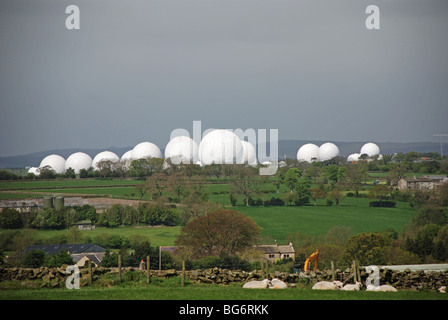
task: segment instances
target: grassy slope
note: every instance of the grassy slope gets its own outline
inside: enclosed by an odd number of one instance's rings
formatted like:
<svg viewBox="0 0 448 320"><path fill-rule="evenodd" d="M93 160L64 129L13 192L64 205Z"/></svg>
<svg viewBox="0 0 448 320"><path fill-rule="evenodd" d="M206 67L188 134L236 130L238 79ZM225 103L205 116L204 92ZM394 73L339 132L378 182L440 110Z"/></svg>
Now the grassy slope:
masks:
<svg viewBox="0 0 448 320"><path fill-rule="evenodd" d="M381 231L391 227L400 233L404 226L411 220L415 213L415 209L409 207L407 203L397 203L397 208L370 208L368 204L370 200L363 198L352 198L346 197L339 206L327 206L324 200L320 200L317 207L313 206L251 207L242 206L242 199L238 199L238 205L232 208L247 215L256 221L263 229L262 235L266 238L275 239L283 243L287 241L288 237L294 237L299 232L303 235L307 234L311 236L323 235L332 227L342 225L350 227L354 233ZM127 186L141 181L125 180L106 180L88 179L86 180L69 180L0 182L0 190L9 189L25 188L29 191L59 193L108 194L118 198L131 198L131 193L135 192L133 199L138 199L139 195L135 188ZM136 234L148 235L154 245L173 245L175 239L180 231L180 227L168 228L139 228L127 227L125 228L109 229L99 228L94 231L87 231L85 235L93 237L101 233L118 234L125 236ZM208 186L210 196L209 200L219 202L226 206L230 204L228 194L219 194L230 189L227 184L213 184ZM258 196L264 200L273 197L281 197L286 187L282 186L280 194L272 193L263 193ZM50 236L64 231L40 231L41 236ZM266 183L261 189L266 190L274 190L274 186L270 183ZM59 188L65 186L69 189L31 189L34 188Z"/></svg>

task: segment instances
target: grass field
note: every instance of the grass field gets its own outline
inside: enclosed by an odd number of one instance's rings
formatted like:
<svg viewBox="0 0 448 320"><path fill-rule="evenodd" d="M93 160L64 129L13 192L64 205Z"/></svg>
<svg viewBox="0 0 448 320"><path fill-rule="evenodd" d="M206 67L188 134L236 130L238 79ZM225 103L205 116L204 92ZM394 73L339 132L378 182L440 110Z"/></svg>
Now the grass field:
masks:
<svg viewBox="0 0 448 320"><path fill-rule="evenodd" d="M171 283L167 285L158 283L138 286L130 286L123 284L111 288L89 287L83 287L78 290L70 290L65 288L51 289L43 288L39 289L5 290L0 290L0 300L118 300L233 300L448 300L448 295L435 292L416 292L401 290L397 292L376 292L360 291L356 292L342 291L329 291L313 290L309 287L301 288L292 288L280 290L252 290L244 289L239 285L222 286L218 285L201 285L191 284L184 287L180 287L180 280L171 278Z"/></svg>
<svg viewBox="0 0 448 320"><path fill-rule="evenodd" d="M407 203L397 202L397 208L374 208L368 206L370 199L346 197L339 205L327 206L325 200L318 200L318 206L273 206L247 207L242 204L243 200L239 198L236 206L231 208L249 216L263 229L262 234L263 238L271 241L276 240L280 243L284 243L298 234L313 236L325 235L333 226L346 226L351 228L355 234L363 232L376 232L391 228L399 233L409 223L417 211ZM143 182L135 180L67 179L66 180L30 181L22 181L0 182L0 197L9 195L36 196L42 196L42 194L69 194L107 195L117 198L136 199L140 198L134 185ZM92 238L103 233L118 234L126 237L136 234L140 234L149 237L153 245L173 245L180 231L180 227L140 227L122 227L113 229L100 228L90 231L82 231L85 235ZM228 194L229 184L208 184L209 200L229 207L230 203ZM259 189L265 191L256 196L265 199L282 196L283 192L287 191L285 186L281 187L280 194L275 193L275 186L268 182ZM39 236L50 237L66 232L65 229L60 231L39 231ZM148 195L144 195L143 200L148 200Z"/></svg>
<svg viewBox="0 0 448 320"><path fill-rule="evenodd" d="M128 238L134 235L141 235L149 238L152 246L169 246L174 245L174 242L180 233L181 226L166 227L158 226L151 227L149 226L128 226L126 227L109 228L99 227L94 230L85 231L81 231L81 234L87 238L93 239L104 234L112 235L118 235L124 238ZM68 230L40 230L38 233L38 237L43 239L48 238L56 238L59 236L68 234Z"/></svg>
<svg viewBox="0 0 448 320"><path fill-rule="evenodd" d="M351 228L355 234L366 232L377 232L392 228L399 233L406 226L417 212L406 203L397 203L397 208L376 208L368 206L370 199L360 198L347 198L338 206L328 206L322 203L317 206L305 206L257 207L259 208L238 206L236 210L249 216L263 228L263 235L268 235L279 241L285 242L288 236L295 236L298 232L312 236L325 235L333 226L346 226Z"/></svg>

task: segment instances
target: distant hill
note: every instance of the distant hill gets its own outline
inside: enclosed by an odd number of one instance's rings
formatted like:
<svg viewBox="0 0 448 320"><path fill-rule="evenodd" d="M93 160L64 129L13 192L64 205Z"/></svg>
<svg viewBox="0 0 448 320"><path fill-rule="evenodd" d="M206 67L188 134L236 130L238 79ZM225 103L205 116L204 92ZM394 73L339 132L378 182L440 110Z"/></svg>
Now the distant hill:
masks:
<svg viewBox="0 0 448 320"><path fill-rule="evenodd" d="M88 154L93 158L100 152L106 150L116 153L120 157L127 151L134 147L110 147L99 149L62 149L45 151L22 155L6 157L0 157L0 169L10 168L11 169L16 169L34 166L39 166L42 159L51 154L58 154L66 159L71 154L75 152L84 152ZM431 142L422 142L404 143L387 142L383 143L376 143L380 149L382 154L407 153L411 151L416 151L421 153L426 152L440 152L440 144ZM279 140L278 155L280 159L287 158L295 158L298 150L301 146L307 143L313 143L319 146L328 141L306 140ZM361 148L366 142L337 142L331 141L339 147L341 155L345 157L353 153L359 153ZM163 154L165 150L161 149Z"/></svg>

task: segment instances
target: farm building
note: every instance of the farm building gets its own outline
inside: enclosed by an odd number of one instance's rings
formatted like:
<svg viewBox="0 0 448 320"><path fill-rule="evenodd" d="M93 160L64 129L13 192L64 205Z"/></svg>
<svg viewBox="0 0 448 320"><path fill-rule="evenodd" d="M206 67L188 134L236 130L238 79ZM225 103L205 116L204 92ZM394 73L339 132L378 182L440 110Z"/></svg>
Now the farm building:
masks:
<svg viewBox="0 0 448 320"><path fill-rule="evenodd" d="M448 177L441 175L427 175L417 178L415 176L412 178L401 178L398 182L398 190L431 190L439 188L443 183L448 183Z"/></svg>
<svg viewBox="0 0 448 320"><path fill-rule="evenodd" d="M289 243L289 245L278 245L277 242L273 245L259 245L255 246L255 248L261 250L264 254L264 258L269 261L271 262L275 262L276 260L283 259L291 258L294 260L295 256L295 252L292 243Z"/></svg>
<svg viewBox="0 0 448 320"><path fill-rule="evenodd" d="M62 251L67 251L71 256L74 262L78 266L84 266L85 262L89 260L97 266L100 264L105 254L106 249L96 244L90 243L84 244L70 244L42 245L36 245L27 247L27 252L36 251L43 251L45 254L50 255L58 254Z"/></svg>

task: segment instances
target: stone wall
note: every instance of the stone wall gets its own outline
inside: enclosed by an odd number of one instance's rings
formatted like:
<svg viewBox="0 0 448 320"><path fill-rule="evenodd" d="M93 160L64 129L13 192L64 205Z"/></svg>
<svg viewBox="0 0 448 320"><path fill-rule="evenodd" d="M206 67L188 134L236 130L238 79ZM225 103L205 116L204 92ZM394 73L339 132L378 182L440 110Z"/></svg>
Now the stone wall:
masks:
<svg viewBox="0 0 448 320"><path fill-rule="evenodd" d="M416 271L412 272L408 269L403 271L396 271L388 269L380 269L380 284L388 284L393 286L398 289L418 291L423 290L434 291L438 290L441 286L448 286L448 271L436 272L432 272ZM65 287L65 282L68 275L65 273L66 267L54 268L43 267L41 268L0 268L0 282L10 280L14 280L21 282L22 286L31 287ZM194 282L225 285L233 283L244 283L251 280L261 280L266 276L259 270L249 272L238 270L232 270L216 268L186 271L184 276ZM295 274L275 272L268 275L269 278L277 278L287 283L292 286L311 284L321 281L332 281L332 271L328 270L318 271L310 271ZM341 270L335 269L335 279L344 283L354 283L353 273L351 269ZM95 284L102 275L119 273L118 268L106 268L98 267L92 269L92 277ZM151 270L151 277L162 277L167 278L177 276L181 276L181 271L172 269L170 270ZM89 272L88 268L80 268L81 277L80 278L81 286L89 285ZM145 271L141 271L136 268L122 268L123 279L126 272L133 271L141 272L146 275ZM360 274L363 285L367 277L366 271L360 268Z"/></svg>

